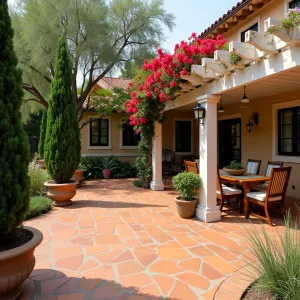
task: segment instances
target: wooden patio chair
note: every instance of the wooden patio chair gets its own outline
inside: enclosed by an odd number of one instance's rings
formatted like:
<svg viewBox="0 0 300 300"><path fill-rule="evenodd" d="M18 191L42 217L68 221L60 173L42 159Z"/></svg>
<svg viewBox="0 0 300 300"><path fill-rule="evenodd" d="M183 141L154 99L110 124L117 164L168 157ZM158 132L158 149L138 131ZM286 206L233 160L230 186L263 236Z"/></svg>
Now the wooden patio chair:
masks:
<svg viewBox="0 0 300 300"><path fill-rule="evenodd" d="M268 161L268 162L265 175L269 177L273 168L281 168L283 166L283 162L279 161ZM255 185L251 187L252 190L259 191L267 191L269 182L265 182L265 183L259 185Z"/></svg>
<svg viewBox="0 0 300 300"><path fill-rule="evenodd" d="M271 172L270 181L266 192L251 192L247 194L247 198L246 213L247 220L251 214L252 215L268 222L269 225L272 226L272 221L268 210L270 206L278 205L284 215L284 201L292 167L284 167L282 168L272 168ZM252 203L254 203L264 207L266 217L252 213L251 212L252 207Z"/></svg>
<svg viewBox="0 0 300 300"><path fill-rule="evenodd" d="M199 174L199 171L198 166L196 162L186 161L185 159L184 163L186 172L190 172L192 173Z"/></svg>
<svg viewBox="0 0 300 300"><path fill-rule="evenodd" d="M232 199L236 199L236 203L237 203L242 200L241 199L242 194L242 190L238 189L234 187L230 187L223 184L221 184L220 174L219 173L219 169L217 169L217 183L216 196L220 201L220 209L222 213L223 209L223 208L226 201L229 206L229 200ZM228 212L229 211L230 211L239 209L242 214L241 209L242 206L240 204L240 208L236 208L226 207Z"/></svg>
<svg viewBox="0 0 300 300"><path fill-rule="evenodd" d="M261 162L261 160L248 159L247 166L247 173L254 174L254 175L258 175L259 173Z"/></svg>

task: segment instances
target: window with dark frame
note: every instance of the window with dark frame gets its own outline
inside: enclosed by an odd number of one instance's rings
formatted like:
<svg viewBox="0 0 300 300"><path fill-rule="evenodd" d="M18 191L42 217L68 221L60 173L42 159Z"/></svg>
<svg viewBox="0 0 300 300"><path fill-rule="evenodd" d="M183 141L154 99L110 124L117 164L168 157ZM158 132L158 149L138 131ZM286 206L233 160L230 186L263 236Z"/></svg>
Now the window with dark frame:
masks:
<svg viewBox="0 0 300 300"><path fill-rule="evenodd" d="M140 141L140 134L137 134L134 130L133 126L131 126L128 122L124 121L123 120L122 129L122 146L137 146L139 141Z"/></svg>
<svg viewBox="0 0 300 300"><path fill-rule="evenodd" d="M175 124L175 152L191 152L192 150L191 139L192 131L191 133L192 126L192 122L190 121L177 121L176 119Z"/></svg>
<svg viewBox="0 0 300 300"><path fill-rule="evenodd" d="M255 24L245 30L246 31L241 32L241 42L245 42L245 35L248 30L249 32L249 30L258 32L258 23L255 23Z"/></svg>
<svg viewBox="0 0 300 300"><path fill-rule="evenodd" d="M300 156L300 106L296 107L278 110L278 155L295 156Z"/></svg>
<svg viewBox="0 0 300 300"><path fill-rule="evenodd" d="M90 146L109 146L109 120L107 119L101 119L96 122L94 122L90 123Z"/></svg>
<svg viewBox="0 0 300 300"><path fill-rule="evenodd" d="M300 8L300 0L294 0L290 2L289 5L289 9Z"/></svg>

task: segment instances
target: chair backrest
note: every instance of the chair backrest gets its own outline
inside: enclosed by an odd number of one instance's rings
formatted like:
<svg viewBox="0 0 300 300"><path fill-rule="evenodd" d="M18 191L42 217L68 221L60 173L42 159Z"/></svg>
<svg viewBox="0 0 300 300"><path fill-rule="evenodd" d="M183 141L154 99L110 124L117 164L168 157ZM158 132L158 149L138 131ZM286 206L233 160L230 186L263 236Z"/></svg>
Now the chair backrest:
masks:
<svg viewBox="0 0 300 300"><path fill-rule="evenodd" d="M199 174L199 172L198 167L196 162L186 161L185 159L184 163L186 171L189 172L197 174Z"/></svg>
<svg viewBox="0 0 300 300"><path fill-rule="evenodd" d="M284 167L280 168L273 168L271 171L270 179L268 187L267 196L266 200L273 200L270 198L281 196L281 200L284 200L289 180L292 167Z"/></svg>
<svg viewBox="0 0 300 300"><path fill-rule="evenodd" d="M279 161L268 161L266 172L266 176L270 176L271 174L272 169L275 168L281 168L283 166L283 162Z"/></svg>
<svg viewBox="0 0 300 300"><path fill-rule="evenodd" d="M247 173L254 174L254 175L258 175L259 173L261 162L261 160L248 159L247 166Z"/></svg>
<svg viewBox="0 0 300 300"><path fill-rule="evenodd" d="M173 150L165 149L163 150L162 151L162 161L165 162L173 162L175 154L175 152Z"/></svg>
<svg viewBox="0 0 300 300"><path fill-rule="evenodd" d="M223 198L223 192L220 176L219 170L217 167L217 187L216 189L218 193L219 191L219 195Z"/></svg>

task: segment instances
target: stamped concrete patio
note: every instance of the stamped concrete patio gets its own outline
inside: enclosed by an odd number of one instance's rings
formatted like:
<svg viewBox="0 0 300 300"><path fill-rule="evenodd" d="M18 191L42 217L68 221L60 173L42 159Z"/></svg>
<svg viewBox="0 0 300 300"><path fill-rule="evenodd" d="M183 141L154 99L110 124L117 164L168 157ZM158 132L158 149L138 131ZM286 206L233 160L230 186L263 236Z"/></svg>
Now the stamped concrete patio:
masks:
<svg viewBox="0 0 300 300"><path fill-rule="evenodd" d="M219 223L207 224L195 219L185 220L178 217L173 200L176 194L171 188L161 193L135 188L130 180L97 180L88 182L78 190L73 205L65 208L55 208L49 213L41 217L25 222L25 225L36 227L44 233L44 240L36 250L36 267L27 282L21 300L38 299L50 300L113 299L118 300L175 299L179 300L214 299L214 294L224 279L245 265L245 255L249 255L245 241L246 228L250 228L249 222L236 214L224 215ZM241 288L238 285L219 291L218 299L237 299L233 296L239 293ZM261 225L254 220L255 227L260 231ZM271 233L273 229L269 226L265 228ZM282 230L282 225L278 225L277 229ZM282 220L277 221L282 224Z"/></svg>

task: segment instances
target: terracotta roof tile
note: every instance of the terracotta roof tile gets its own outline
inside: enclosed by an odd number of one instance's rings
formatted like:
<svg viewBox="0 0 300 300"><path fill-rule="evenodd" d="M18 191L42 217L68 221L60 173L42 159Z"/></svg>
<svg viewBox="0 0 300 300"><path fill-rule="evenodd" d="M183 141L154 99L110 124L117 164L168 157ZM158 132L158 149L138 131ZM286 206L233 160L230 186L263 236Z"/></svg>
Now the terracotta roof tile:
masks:
<svg viewBox="0 0 300 300"><path fill-rule="evenodd" d="M102 88L105 89L121 88L126 89L131 81L132 81L131 79L123 78L105 77L103 77L103 78L99 80L97 84Z"/></svg>

